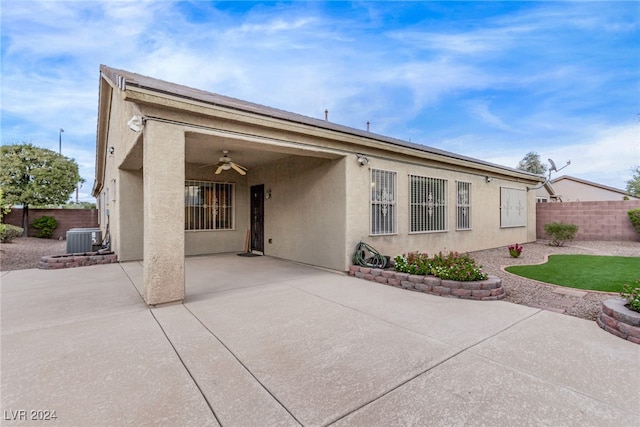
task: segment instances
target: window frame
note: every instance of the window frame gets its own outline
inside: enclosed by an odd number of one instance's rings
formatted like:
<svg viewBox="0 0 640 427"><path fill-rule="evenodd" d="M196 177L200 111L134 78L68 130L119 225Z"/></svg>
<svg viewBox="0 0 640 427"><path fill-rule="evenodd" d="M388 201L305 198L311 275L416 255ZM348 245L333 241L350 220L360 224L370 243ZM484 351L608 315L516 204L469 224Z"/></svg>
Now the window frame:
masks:
<svg viewBox="0 0 640 427"><path fill-rule="evenodd" d="M236 192L235 183L213 181L195 180L185 180L184 189L184 210L185 214L184 225L184 232L236 231ZM197 193L189 193L191 188L198 188ZM220 212L224 212L223 216Z"/></svg>
<svg viewBox="0 0 640 427"><path fill-rule="evenodd" d="M369 213L370 217L369 226L369 235L374 236L395 235L398 233L397 220L398 213L397 204L397 172L388 170L371 168L370 173L369 204ZM374 199L375 192L374 189L378 184L378 180L375 179L379 176L381 184L388 184L391 179L391 200L385 200L384 193L385 188L381 191L380 199ZM385 224L381 224L377 219L380 218L375 214L379 208L383 217L386 216L388 211L391 219L387 219Z"/></svg>
<svg viewBox="0 0 640 427"><path fill-rule="evenodd" d="M456 231L465 231L472 230L472 200L471 202L472 189L473 187L471 182L467 181L456 181ZM466 199L466 203L461 202L461 185L466 188L467 192ZM461 222L465 222L465 221L461 221L461 210L463 211L467 208L466 219L466 227L461 226Z"/></svg>
<svg viewBox="0 0 640 427"><path fill-rule="evenodd" d="M449 209L448 192L448 188L449 184L447 179L427 176L423 175L409 174L409 198L408 202L409 210L409 234L441 233L449 231L448 216ZM418 201L422 198L417 198L417 193L413 192L418 184L423 190L442 184L441 197L439 201L432 202ZM434 223L423 219L429 216L429 210L435 208L439 210L442 209L441 215L441 219L436 219L436 223L441 223L441 228L436 228L430 229ZM414 179L424 181L414 185ZM417 222L421 222L421 226L416 229ZM417 214L421 209L422 211L418 219Z"/></svg>

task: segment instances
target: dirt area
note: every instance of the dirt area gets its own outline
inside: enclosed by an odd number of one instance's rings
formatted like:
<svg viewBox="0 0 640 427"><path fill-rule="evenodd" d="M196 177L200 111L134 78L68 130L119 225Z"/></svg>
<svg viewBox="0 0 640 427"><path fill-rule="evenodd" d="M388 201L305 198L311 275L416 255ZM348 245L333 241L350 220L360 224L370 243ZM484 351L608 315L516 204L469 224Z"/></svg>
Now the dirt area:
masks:
<svg viewBox="0 0 640 427"><path fill-rule="evenodd" d="M66 240L43 239L32 237L22 237L15 239L9 243L0 243L0 271L20 270L24 269L37 268L39 260L42 256L63 254L66 252Z"/></svg>

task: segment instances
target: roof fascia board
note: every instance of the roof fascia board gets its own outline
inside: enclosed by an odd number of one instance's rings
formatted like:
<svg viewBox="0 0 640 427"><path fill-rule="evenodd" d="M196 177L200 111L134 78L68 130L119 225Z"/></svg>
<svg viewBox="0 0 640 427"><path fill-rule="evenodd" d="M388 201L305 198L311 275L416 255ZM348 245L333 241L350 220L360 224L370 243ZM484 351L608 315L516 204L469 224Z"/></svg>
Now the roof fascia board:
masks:
<svg viewBox="0 0 640 427"><path fill-rule="evenodd" d="M458 157L453 153L449 156L442 153L430 151L428 146L421 146L425 149L411 147L398 141L394 143L377 137L375 133L370 136L359 135L288 120L281 118L254 113L175 95L168 93L138 86L128 86L121 94L124 100L144 104L152 105L179 111L187 111L207 116L213 116L223 119L234 121L242 121L242 117L257 125L281 130L354 145L354 151L361 151L365 148L374 149L448 164L456 166L518 179L531 183L537 183L545 181L544 177L495 165Z"/></svg>
<svg viewBox="0 0 640 427"><path fill-rule="evenodd" d="M597 188L612 192L617 193L621 195L631 196L631 194L623 190L597 183L570 176L564 175L559 177L552 180L551 183L557 183L564 180L572 181L580 184Z"/></svg>
<svg viewBox="0 0 640 427"><path fill-rule="evenodd" d="M92 196L97 197L103 188L106 162L106 147L108 139L110 115L111 115L111 106L114 84L102 72L99 87L99 94L96 145L96 167L94 185L92 191Z"/></svg>

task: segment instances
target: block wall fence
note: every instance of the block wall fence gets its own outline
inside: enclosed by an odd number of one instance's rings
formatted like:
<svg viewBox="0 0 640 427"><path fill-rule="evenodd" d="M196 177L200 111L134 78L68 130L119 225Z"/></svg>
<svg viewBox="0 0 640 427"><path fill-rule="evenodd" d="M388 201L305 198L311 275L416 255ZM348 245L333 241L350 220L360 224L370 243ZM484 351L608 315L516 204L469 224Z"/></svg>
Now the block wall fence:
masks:
<svg viewBox="0 0 640 427"><path fill-rule="evenodd" d="M58 227L53 231L52 239L66 238L66 232L72 228L98 228L98 213L97 209L49 209L29 208L29 237L35 237L38 231L32 227L33 221L38 218L44 216L54 217L58 222ZM15 208L3 216L3 223L22 227L23 208Z"/></svg>
<svg viewBox="0 0 640 427"><path fill-rule="evenodd" d="M640 200L630 200L626 201L609 201L536 203L536 233L537 239L547 239L544 229L545 224L556 222L568 223L577 225L579 229L574 240L611 241L640 241L640 236L633 227L628 217L627 212L632 209L640 208Z"/></svg>
<svg viewBox="0 0 640 427"><path fill-rule="evenodd" d="M576 202L536 203L536 235L538 239L546 239L543 226L552 222L561 222L574 224L580 227L575 240L628 241L640 241L640 235L635 231L628 218L627 211L640 207L640 200L623 201ZM40 209L30 208L29 213L29 220L31 225L36 218L43 216L52 216L57 219L58 225L52 237L56 239L61 237L66 239L66 232L72 228L91 228L98 227L98 211L94 209ZM15 208L3 218L3 223L21 226L22 216L22 208ZM30 227L29 235L34 237L37 231Z"/></svg>

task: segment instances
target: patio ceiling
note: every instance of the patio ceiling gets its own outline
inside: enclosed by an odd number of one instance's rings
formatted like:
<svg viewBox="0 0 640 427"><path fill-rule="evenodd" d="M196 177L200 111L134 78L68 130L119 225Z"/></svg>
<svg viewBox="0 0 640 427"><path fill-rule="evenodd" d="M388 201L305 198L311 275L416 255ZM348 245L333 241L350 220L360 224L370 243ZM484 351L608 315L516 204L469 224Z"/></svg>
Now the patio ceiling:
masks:
<svg viewBox="0 0 640 427"><path fill-rule="evenodd" d="M187 132L185 136L185 162L197 165L216 165L223 154L223 150L227 150L232 161L250 169L279 160L292 155L330 159L336 159L342 157L344 153L318 147L297 145L255 136L217 135L195 132ZM119 167L128 170L140 170L143 166L143 139L139 138L136 142Z"/></svg>
<svg viewBox="0 0 640 427"><path fill-rule="evenodd" d="M190 132L186 134L185 147L185 162L205 165L218 163L219 159L223 154L223 150L228 150L228 154L232 161L250 169L265 164L293 155L334 159L339 158L345 154L319 148L297 147L292 144L283 144L276 141L261 140L249 137L245 138L230 136L229 137Z"/></svg>

